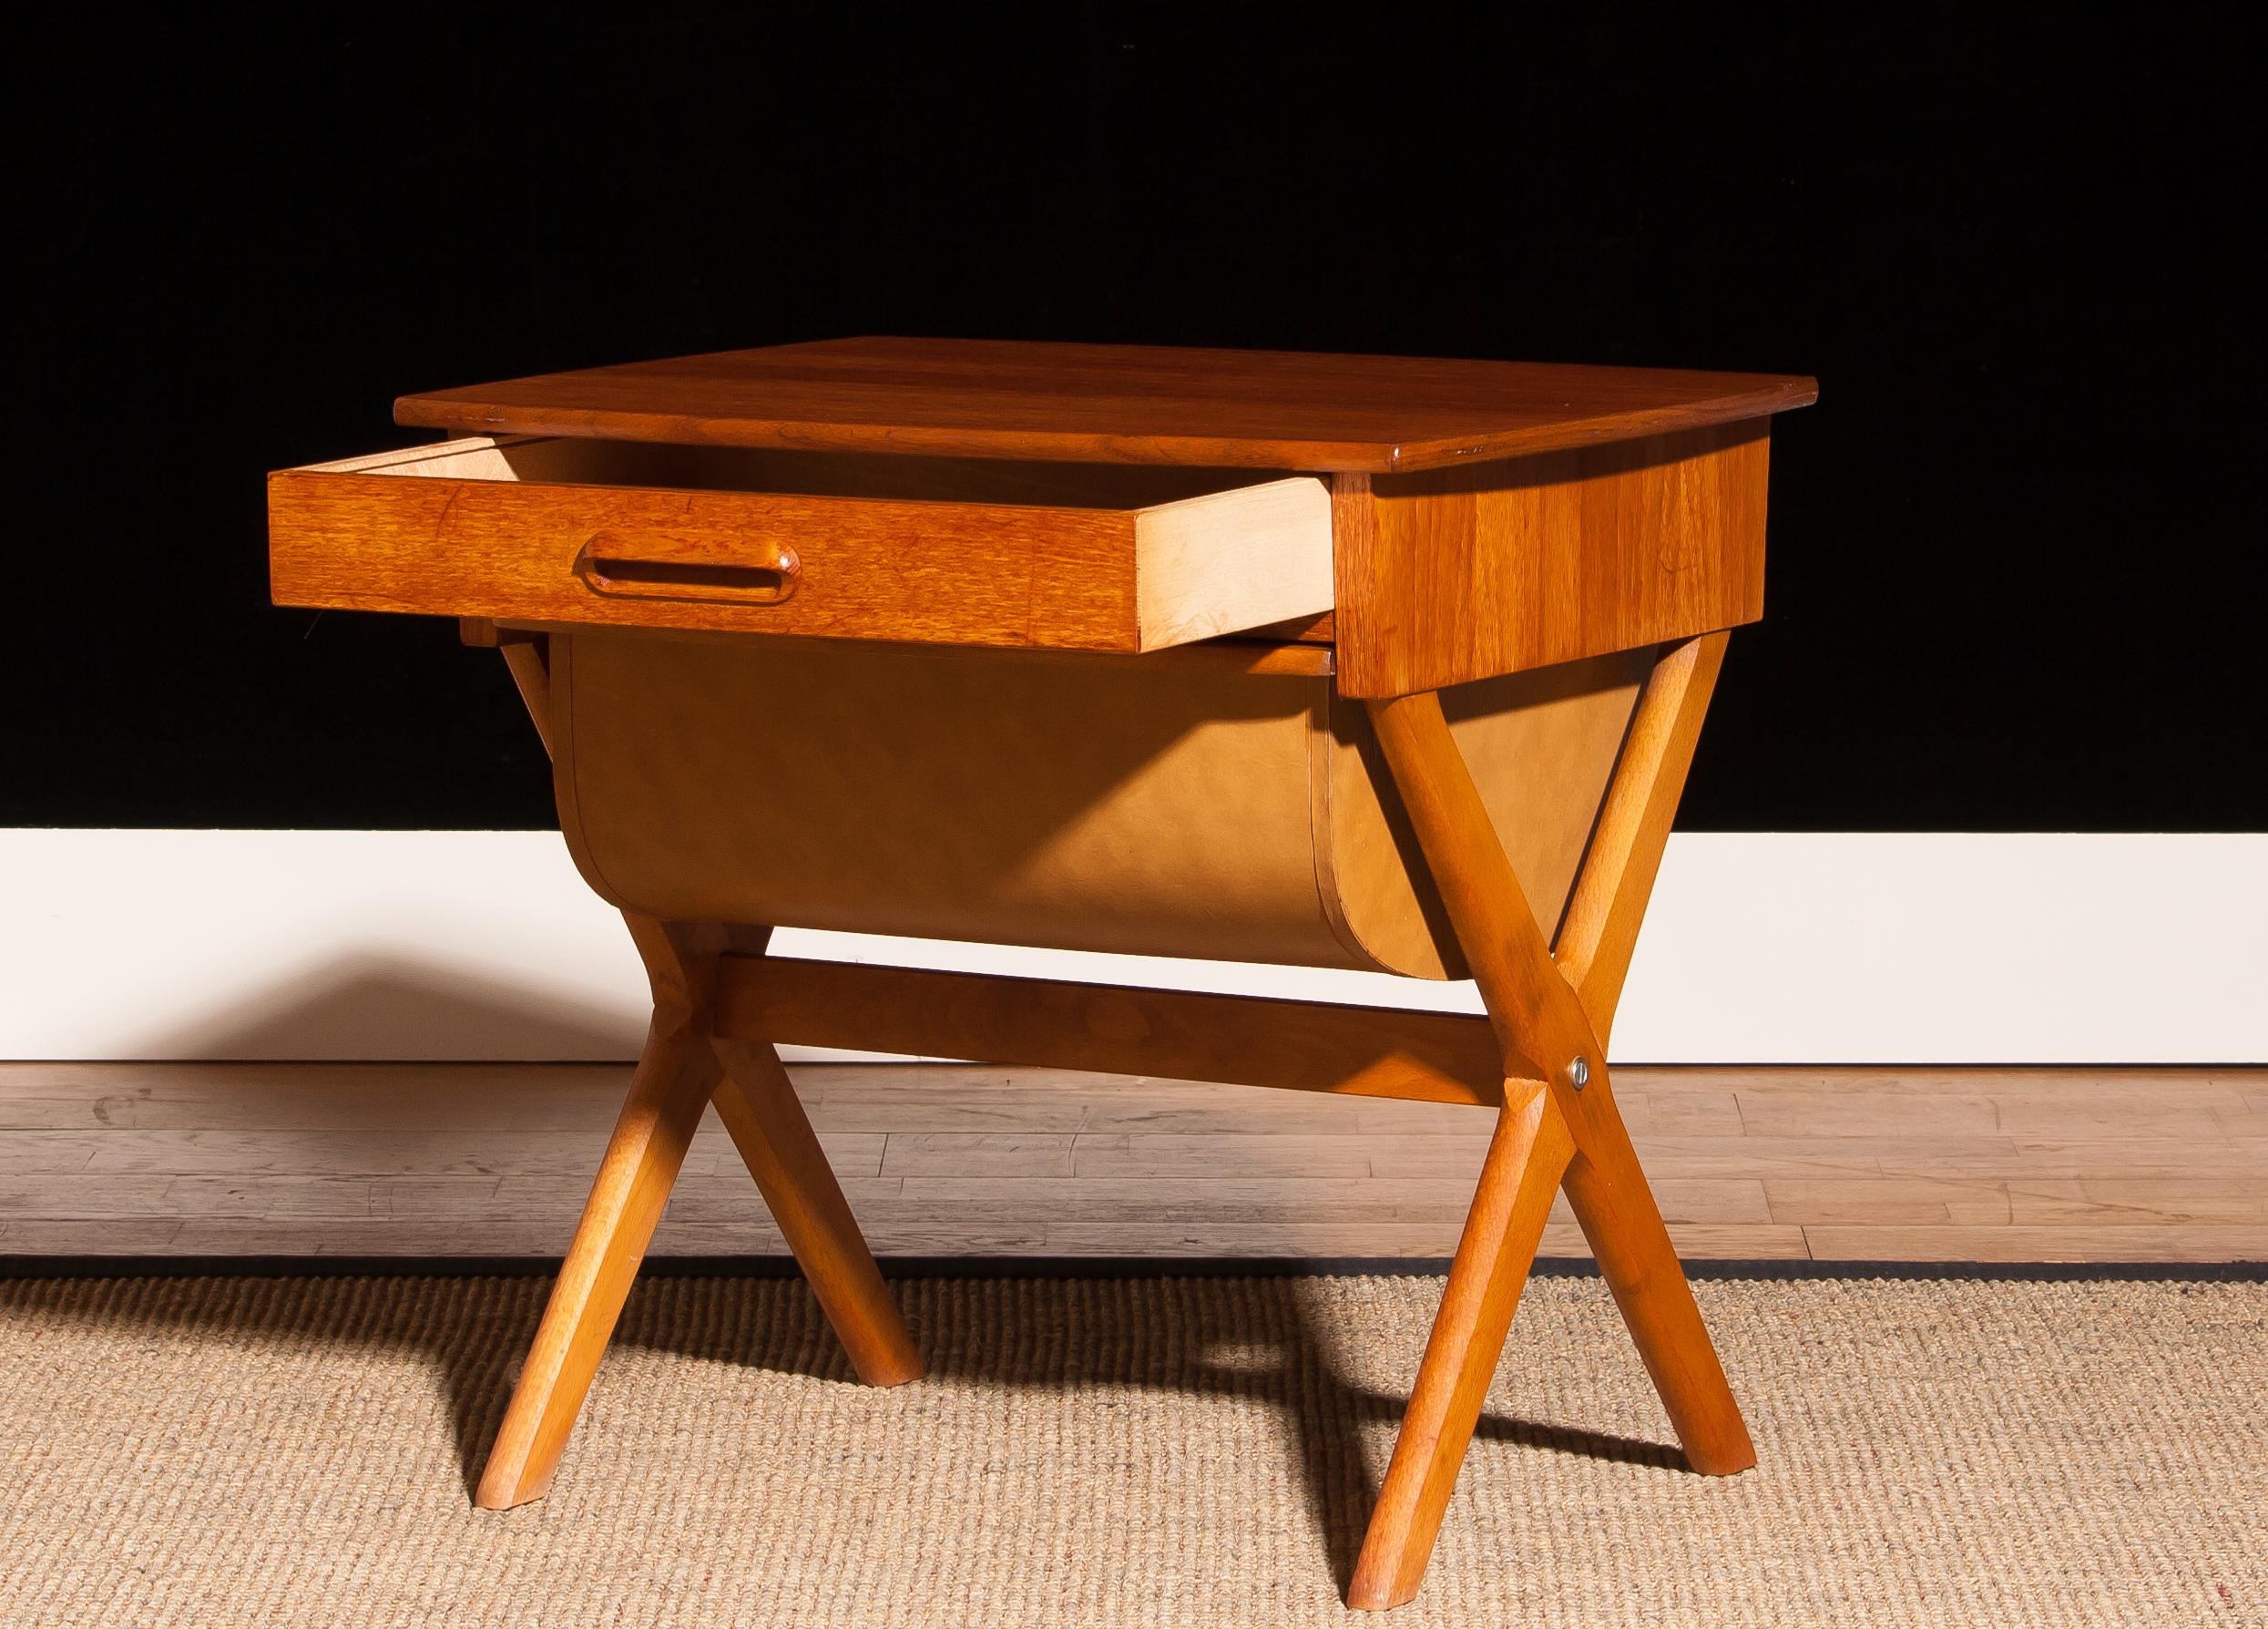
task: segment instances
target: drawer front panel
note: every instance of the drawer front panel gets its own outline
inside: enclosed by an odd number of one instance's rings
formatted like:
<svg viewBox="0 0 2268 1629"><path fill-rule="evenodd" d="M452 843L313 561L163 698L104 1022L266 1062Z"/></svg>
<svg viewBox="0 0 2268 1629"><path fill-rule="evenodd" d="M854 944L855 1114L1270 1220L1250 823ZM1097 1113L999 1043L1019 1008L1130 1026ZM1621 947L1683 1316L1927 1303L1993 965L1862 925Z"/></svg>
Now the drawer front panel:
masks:
<svg viewBox="0 0 2268 1629"><path fill-rule="evenodd" d="M272 594L279 604L515 620L752 631L965 645L1131 651L1140 647L1136 608L1136 511L930 502L411 476L369 469L283 471L270 478Z"/></svg>

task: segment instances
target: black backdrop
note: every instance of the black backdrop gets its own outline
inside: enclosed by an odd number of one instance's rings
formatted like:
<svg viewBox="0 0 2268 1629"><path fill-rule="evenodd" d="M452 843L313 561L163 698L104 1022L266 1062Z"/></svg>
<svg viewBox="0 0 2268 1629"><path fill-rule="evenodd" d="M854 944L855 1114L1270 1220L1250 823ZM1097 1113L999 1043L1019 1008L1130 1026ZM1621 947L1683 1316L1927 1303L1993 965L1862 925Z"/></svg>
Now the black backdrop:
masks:
<svg viewBox="0 0 2268 1629"><path fill-rule="evenodd" d="M541 757L494 653L460 651L447 624L268 608L261 479L266 469L408 443L388 416L397 393L610 361L865 332L1104 340L1654 364L1816 374L1823 401L1776 427L1768 621L1735 640L1684 819L1697 828L2253 829L2263 814L2259 269L2253 73L2232 43L2172 14L1807 6L1785 12L1517 7L1343 14L1334 7L623 7L598 20L546 7L371 7L279 26L195 8L169 22L70 13L15 41L12 386L0 825L529 826L551 821Z"/></svg>

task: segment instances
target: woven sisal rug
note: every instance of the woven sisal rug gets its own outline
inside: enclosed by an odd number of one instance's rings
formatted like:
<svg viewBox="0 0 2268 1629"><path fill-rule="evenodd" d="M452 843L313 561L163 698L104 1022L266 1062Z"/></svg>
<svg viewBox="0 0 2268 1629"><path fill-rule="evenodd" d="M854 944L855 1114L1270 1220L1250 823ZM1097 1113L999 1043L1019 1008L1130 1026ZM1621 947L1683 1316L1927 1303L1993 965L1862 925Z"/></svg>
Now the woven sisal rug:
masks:
<svg viewBox="0 0 2268 1629"><path fill-rule="evenodd" d="M1383 1620L1346 1613L1337 1602L1440 1286L1426 1277L916 1278L895 1286L934 1375L892 1392L855 1387L800 1282L774 1279L655 1277L639 1288L550 1497L502 1516L471 1509L466 1490L548 1286L536 1278L141 1279L0 1282L0 1624L31 1625L893 1625L1693 1624L2168 1625L2268 1623L2268 1285L2225 1279L1719 1278L1697 1287L1758 1441L1760 1469L1722 1481L1688 1475L1600 1282L1568 1275L1533 1282L1419 1601Z"/></svg>

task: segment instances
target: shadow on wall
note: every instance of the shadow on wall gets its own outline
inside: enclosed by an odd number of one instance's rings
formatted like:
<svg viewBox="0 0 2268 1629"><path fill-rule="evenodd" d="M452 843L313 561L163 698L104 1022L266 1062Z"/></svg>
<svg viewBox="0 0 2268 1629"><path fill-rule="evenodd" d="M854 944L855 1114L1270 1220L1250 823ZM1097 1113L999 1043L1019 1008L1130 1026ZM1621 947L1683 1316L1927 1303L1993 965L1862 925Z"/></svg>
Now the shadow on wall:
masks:
<svg viewBox="0 0 2268 1629"><path fill-rule="evenodd" d="M345 956L260 990L240 995L207 1019L179 1024L138 1040L134 1054L144 1058L242 1060L633 1060L644 1036L647 1005L644 989L625 989L618 1004L598 1008L533 982L521 984L380 954Z"/></svg>

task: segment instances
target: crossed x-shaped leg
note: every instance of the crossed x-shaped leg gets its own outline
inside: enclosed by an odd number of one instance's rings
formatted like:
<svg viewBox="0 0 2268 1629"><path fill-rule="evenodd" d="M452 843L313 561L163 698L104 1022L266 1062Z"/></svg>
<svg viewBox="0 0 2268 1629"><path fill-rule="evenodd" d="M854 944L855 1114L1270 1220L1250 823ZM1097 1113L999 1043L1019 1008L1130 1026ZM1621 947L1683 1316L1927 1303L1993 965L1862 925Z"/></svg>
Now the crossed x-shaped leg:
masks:
<svg viewBox="0 0 2268 1629"><path fill-rule="evenodd" d="M1432 694L1373 703L1372 713L1395 780L1480 990L1505 1058L1504 1103L1408 1409L1348 1593L1350 1605L1380 1609L1414 1598L1558 1189L1565 1190L1695 1471L1722 1476L1754 1465L1753 1449L1611 1094L1604 1043L1726 641L1721 632L1671 649L1658 663L1642 694L1558 936L1556 958L1544 941Z"/></svg>
<svg viewBox="0 0 2268 1629"><path fill-rule="evenodd" d="M655 1017L625 1105L477 1491L482 1506L507 1508L545 1492L704 1108L712 1101L863 1380L888 1386L920 1378L923 1368L771 1043L848 1044L1040 1066L1133 1070L1180 1078L1491 1104L1499 1119L1347 1597L1353 1607L1390 1608L1415 1595L1557 1192L1564 1188L1695 1471L1730 1475L1755 1463L1752 1447L1614 1101L1604 1044L1725 645L1719 632L1664 649L1641 694L1553 949L1540 932L1433 693L1368 703L1385 759L1489 1016L1461 1017L761 958L768 929L628 918L653 985ZM543 648L504 635L505 654L548 745Z"/></svg>

